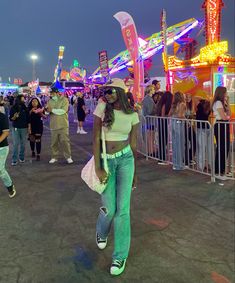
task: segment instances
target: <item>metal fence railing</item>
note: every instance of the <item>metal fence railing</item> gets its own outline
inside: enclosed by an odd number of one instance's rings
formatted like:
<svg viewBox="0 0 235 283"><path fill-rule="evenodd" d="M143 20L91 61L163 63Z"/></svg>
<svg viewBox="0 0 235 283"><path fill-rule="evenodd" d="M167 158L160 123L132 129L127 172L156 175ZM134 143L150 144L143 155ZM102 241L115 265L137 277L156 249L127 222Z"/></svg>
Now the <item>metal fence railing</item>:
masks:
<svg viewBox="0 0 235 283"><path fill-rule="evenodd" d="M207 121L196 120L167 117L147 116L139 115L140 121L137 142L138 151L148 159L150 158L157 161L160 165L172 165L173 170L182 170L186 169L206 175L210 176L212 182L216 179L227 180L235 180L235 121L221 121L217 122L213 125ZM86 100L86 104L92 114L98 102L92 99Z"/></svg>
<svg viewBox="0 0 235 283"><path fill-rule="evenodd" d="M140 116L140 121L138 137L138 151L148 158L155 160L162 165L172 165L174 170L181 170L186 169L210 176L213 182L216 178L224 180L231 179L235 180L235 151L234 144L235 122L228 122L220 121L212 125L207 121L182 119L167 117L145 116L147 117Z"/></svg>

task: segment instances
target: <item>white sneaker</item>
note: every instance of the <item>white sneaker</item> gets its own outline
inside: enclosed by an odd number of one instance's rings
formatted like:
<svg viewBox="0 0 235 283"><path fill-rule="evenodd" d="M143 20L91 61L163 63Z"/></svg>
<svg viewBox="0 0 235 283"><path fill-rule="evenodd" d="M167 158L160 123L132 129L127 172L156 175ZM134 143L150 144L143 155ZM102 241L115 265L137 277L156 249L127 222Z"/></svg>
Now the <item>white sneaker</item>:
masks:
<svg viewBox="0 0 235 283"><path fill-rule="evenodd" d="M54 158L53 158L48 162L51 164L53 164L57 162L58 160Z"/></svg>
<svg viewBox="0 0 235 283"><path fill-rule="evenodd" d="M105 239L99 238L101 237L97 234L99 233L96 233L96 243L99 249L102 250L106 248L107 244L107 238Z"/></svg>
<svg viewBox="0 0 235 283"><path fill-rule="evenodd" d="M80 134L87 134L86 130L85 132L84 129L81 129L80 132Z"/></svg>
<svg viewBox="0 0 235 283"><path fill-rule="evenodd" d="M215 178L216 178L223 181L228 180L228 178L224 175L217 175L216 173Z"/></svg>
<svg viewBox="0 0 235 283"><path fill-rule="evenodd" d="M160 161L159 160L158 165L169 165L167 163L163 161Z"/></svg>
<svg viewBox="0 0 235 283"><path fill-rule="evenodd" d="M80 134L80 130L81 131L78 127L77 132L77 134Z"/></svg>
<svg viewBox="0 0 235 283"><path fill-rule="evenodd" d="M73 162L72 158L71 157L67 159L67 163L70 164L74 163Z"/></svg>
<svg viewBox="0 0 235 283"><path fill-rule="evenodd" d="M126 262L126 258L125 260L113 260L112 263L110 270L110 274L113 275L117 276L118 275L119 275L124 271Z"/></svg>

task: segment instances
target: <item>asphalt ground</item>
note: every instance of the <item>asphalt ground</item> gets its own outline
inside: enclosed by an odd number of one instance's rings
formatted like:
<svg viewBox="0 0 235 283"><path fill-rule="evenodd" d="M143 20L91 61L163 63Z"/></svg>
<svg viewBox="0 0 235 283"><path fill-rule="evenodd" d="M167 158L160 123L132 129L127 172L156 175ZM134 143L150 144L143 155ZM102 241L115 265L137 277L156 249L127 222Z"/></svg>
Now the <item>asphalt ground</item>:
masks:
<svg viewBox="0 0 235 283"><path fill-rule="evenodd" d="M92 120L90 116L85 126L89 133L85 135L76 135L76 124L71 121L70 128L73 164L68 166L63 158L56 164L48 164L50 157L50 133L47 126L44 130L41 161L37 162L30 157L30 148L27 144L26 162L13 167L10 165L12 149L8 159L8 168L16 187L17 196L10 200L1 183L0 194L0 283L84 283L88 282L101 283L119 282L124 283L146 283L150 282L169 283L218 283L235 282L234 233L235 208L234 193L235 189L234 182L228 181L222 183L210 183L209 177L188 171L176 172L169 166L160 166L155 161L147 160L139 154L138 161L138 186L132 195L131 215L132 231L132 239L130 253L124 273L116 278L111 277L109 270L113 248L113 233L110 234L108 247L103 251L98 250L95 241L95 227L100 205L100 199L99 195L89 190L80 178L81 170L92 154Z"/></svg>

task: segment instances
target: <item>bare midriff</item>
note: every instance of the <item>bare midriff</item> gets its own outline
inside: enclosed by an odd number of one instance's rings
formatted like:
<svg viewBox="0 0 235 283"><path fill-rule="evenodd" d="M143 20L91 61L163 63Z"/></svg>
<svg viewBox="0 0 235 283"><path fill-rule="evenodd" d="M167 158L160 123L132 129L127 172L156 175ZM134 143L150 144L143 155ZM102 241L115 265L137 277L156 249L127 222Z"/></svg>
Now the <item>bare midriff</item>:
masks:
<svg viewBox="0 0 235 283"><path fill-rule="evenodd" d="M106 152L109 154L113 154L117 152L122 150L123 149L129 144L129 140L127 139L128 140L120 141L106 141Z"/></svg>

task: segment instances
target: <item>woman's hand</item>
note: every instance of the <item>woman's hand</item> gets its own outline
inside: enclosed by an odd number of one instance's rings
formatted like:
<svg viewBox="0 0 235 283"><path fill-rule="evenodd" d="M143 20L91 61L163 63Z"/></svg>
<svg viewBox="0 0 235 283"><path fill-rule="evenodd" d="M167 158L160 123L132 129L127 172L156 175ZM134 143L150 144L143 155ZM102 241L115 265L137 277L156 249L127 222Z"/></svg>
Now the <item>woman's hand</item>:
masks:
<svg viewBox="0 0 235 283"><path fill-rule="evenodd" d="M15 119L19 118L19 114L21 113L17 112L13 115L12 120L17 120Z"/></svg>
<svg viewBox="0 0 235 283"><path fill-rule="evenodd" d="M134 175L132 186L132 190L135 190L137 187L137 175Z"/></svg>
<svg viewBox="0 0 235 283"><path fill-rule="evenodd" d="M107 172L103 169L99 169L95 170L96 172L96 174L100 181L100 183L105 184L106 184L108 180L108 176Z"/></svg>

